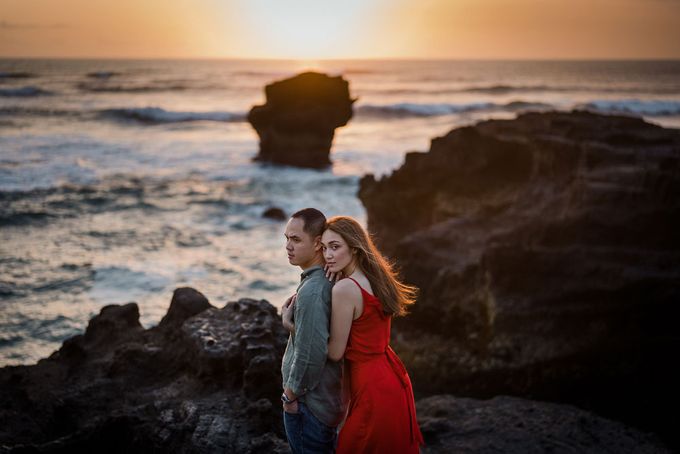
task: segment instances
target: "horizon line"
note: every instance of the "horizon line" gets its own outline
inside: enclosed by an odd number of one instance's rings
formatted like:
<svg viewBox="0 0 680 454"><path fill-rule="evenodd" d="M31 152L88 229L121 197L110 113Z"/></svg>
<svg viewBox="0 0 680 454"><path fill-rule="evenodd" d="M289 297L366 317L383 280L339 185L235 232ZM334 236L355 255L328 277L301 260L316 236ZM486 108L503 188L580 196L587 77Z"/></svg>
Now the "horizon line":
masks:
<svg viewBox="0 0 680 454"><path fill-rule="evenodd" d="M680 57L519 57L515 58L501 57L487 57L479 58L457 57L343 57L322 58L306 57L231 57L227 56L221 57L201 56L165 57L161 56L155 57L92 56L0 56L0 60L124 60L133 61L137 60L174 61L183 60L206 61L274 61L287 62L292 61L296 62L305 61L424 61L455 61L482 62L486 61L539 62L560 62L564 61L581 62L604 61L680 61Z"/></svg>

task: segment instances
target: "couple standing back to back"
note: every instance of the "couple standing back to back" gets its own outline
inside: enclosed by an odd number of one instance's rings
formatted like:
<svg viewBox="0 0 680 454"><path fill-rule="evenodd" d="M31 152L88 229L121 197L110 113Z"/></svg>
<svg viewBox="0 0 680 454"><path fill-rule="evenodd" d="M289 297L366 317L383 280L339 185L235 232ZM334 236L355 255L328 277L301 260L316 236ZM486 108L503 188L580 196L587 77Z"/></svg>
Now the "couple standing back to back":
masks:
<svg viewBox="0 0 680 454"><path fill-rule="evenodd" d="M293 214L286 225L285 236L289 263L302 268L301 281L295 295L286 301L282 309L283 324L291 332L282 363L283 387L282 399L285 431L293 453L385 453L394 454L418 452L423 439L417 423L411 383L404 366L389 345L391 318L406 313L406 306L414 301L415 289L400 282L388 262L375 247L368 234L356 220L341 215L327 220L321 212L313 208L306 208ZM332 286L326 271L330 274L344 276Z"/></svg>

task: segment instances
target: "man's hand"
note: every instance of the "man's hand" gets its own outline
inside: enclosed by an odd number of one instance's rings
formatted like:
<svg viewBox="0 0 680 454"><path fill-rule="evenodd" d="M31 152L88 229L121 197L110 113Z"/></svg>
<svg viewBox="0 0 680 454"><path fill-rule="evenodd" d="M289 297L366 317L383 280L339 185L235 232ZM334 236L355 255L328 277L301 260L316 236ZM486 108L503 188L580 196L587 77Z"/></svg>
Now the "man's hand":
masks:
<svg viewBox="0 0 680 454"><path fill-rule="evenodd" d="M296 294L294 294L285 301L282 307L282 324L289 332L294 333L295 331L295 327L293 319L295 301L296 299Z"/></svg>
<svg viewBox="0 0 680 454"><path fill-rule="evenodd" d="M296 414L299 412L298 401L296 400L293 402L288 404L284 403L283 404L283 410L287 413L292 414Z"/></svg>

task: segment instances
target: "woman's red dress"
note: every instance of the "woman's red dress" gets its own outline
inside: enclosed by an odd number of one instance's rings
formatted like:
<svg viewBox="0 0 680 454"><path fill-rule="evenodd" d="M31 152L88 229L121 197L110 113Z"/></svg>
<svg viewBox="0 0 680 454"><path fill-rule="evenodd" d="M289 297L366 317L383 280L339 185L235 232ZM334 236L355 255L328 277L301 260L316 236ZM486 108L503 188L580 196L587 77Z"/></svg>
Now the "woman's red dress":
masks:
<svg viewBox="0 0 680 454"><path fill-rule="evenodd" d="M348 415L339 435L337 453L385 453L389 454L418 453L423 440L417 421L411 382L403 364L389 345L391 322L391 316L384 314L380 300L366 291L353 279L361 290L363 303L363 314L353 321L345 354L345 373L349 380L351 399Z"/></svg>

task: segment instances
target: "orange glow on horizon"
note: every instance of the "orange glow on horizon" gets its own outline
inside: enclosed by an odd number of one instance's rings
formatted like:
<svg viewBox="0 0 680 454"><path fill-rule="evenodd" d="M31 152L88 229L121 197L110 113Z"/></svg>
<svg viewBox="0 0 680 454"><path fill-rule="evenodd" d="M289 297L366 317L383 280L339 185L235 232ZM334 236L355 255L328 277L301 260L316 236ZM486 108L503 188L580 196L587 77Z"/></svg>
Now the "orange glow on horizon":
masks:
<svg viewBox="0 0 680 454"><path fill-rule="evenodd" d="M87 0L0 0L0 57L200 58L276 58L280 59L389 58L532 59L593 58L680 58L680 2L668 0L576 0L569 2L549 0L422 0L416 3L405 0L348 0L341 3L306 0L160 0L101 2Z"/></svg>

